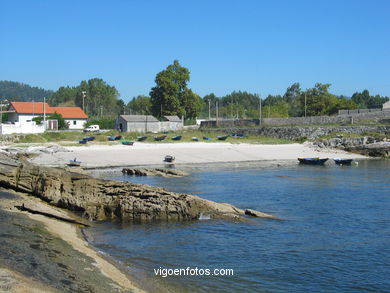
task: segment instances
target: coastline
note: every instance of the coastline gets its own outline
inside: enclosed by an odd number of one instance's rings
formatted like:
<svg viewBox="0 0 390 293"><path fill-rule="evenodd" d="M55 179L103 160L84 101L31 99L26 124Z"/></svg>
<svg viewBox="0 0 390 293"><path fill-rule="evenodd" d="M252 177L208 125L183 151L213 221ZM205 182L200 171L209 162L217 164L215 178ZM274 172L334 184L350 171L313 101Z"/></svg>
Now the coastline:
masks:
<svg viewBox="0 0 390 293"><path fill-rule="evenodd" d="M238 162L273 161L280 161L297 160L298 157L329 157L327 158L339 157L357 159L368 158L359 154L349 153L341 150L316 148L308 144L259 145L255 144L208 143L200 142L195 143L164 143L160 144L146 143L135 143L134 146L114 145L101 145L95 144L84 146L68 147L64 147L65 152L61 151L54 153L50 153L38 152L36 157L29 159L32 163L54 167L63 166L75 158L82 161L82 167L88 169L114 167L159 165L163 164L163 159L165 155L171 155L176 158L175 165L198 164ZM26 151L34 151L33 147L26 149Z"/></svg>
<svg viewBox="0 0 390 293"><path fill-rule="evenodd" d="M41 215L28 213L19 211L15 206L22 203L51 213L60 214L66 217L76 217L70 213L49 205L36 198L8 189L1 188L0 191L3 194L15 195L9 198L2 198L0 205L0 210L9 214L13 217L26 216L31 220L31 225L41 224L43 228L35 228L34 233L41 237L49 235L48 239L57 238L71 247L67 252L71 255L66 255L72 265L65 265L60 263L60 268L67 267L66 271L60 278L79 276L74 280L79 282L78 286L87 286L91 292L106 292L108 287L111 292L129 292L142 293L147 291L140 288L140 286L130 279L128 274L122 271L118 264L108 257L104 256L94 248L90 246L82 233L79 225L71 224ZM0 280L0 289L6 289L11 292L63 292L63 288L57 288L51 284L46 283L41 280L37 280L8 266L10 262L9 260L4 260L0 262L0 272L2 283ZM61 251L61 246L57 241L53 251ZM35 242L27 243L26 244L36 249ZM77 254L83 255L83 259L79 261ZM70 286L66 291L69 292L73 290ZM91 279L88 284L84 284L87 279ZM81 269L77 263L77 262L82 262ZM81 270L84 275L79 275ZM65 285L72 285L67 284L64 280Z"/></svg>
<svg viewBox="0 0 390 293"><path fill-rule="evenodd" d="M316 149L306 144L268 145L236 144L226 143L174 143L154 144L140 143L131 147L119 145L112 146L102 145L95 145L71 147L65 147L66 151L51 153L39 152L37 156L29 160L36 164L55 167L64 166L67 162L75 157L83 161L83 167L87 169L108 168L132 165L141 166L159 165L163 164L162 159L167 153L176 156L176 165L208 164L250 162L254 163L260 161L275 165L279 162L290 162L300 156L311 156L332 157L341 156L347 158L365 158L367 157L336 150L330 150ZM80 227L43 216L21 212L15 208L16 201L13 199L8 201L1 201L0 208L9 212L27 215L31 220L41 223L51 236L57 237L67 243L75 250L93 260L92 265L97 268L100 274L111 281L115 292L147 292L134 282L126 272L121 271L120 266L100 253L94 248L89 245L82 233ZM25 275L3 268L2 273L13 277L22 288L28 288L37 292L57 292L59 288L53 288L44 283L31 280ZM23 197L23 202L27 201L43 208L69 215L67 212L48 205L35 198L16 193L10 190L0 190L4 192L17 194ZM12 292L24 292L14 287ZM104 292L98 289L92 292Z"/></svg>

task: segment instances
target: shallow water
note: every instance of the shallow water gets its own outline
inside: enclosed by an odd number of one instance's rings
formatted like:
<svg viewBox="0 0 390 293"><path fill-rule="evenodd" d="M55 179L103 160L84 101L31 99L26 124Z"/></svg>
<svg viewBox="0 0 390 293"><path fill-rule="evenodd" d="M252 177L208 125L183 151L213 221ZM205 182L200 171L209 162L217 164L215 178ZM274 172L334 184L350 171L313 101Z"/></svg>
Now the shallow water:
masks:
<svg viewBox="0 0 390 293"><path fill-rule="evenodd" d="M233 164L201 170L193 170L191 176L180 178L139 177L127 177L115 172L106 173L106 177L164 187L172 191L191 193L215 201L231 203L241 208L252 208L279 216L283 221L252 219L249 223L209 220L176 223L126 224L104 223L86 230L89 240L99 249L111 255L129 267L130 272L140 279L148 279L157 287L180 292L390 292L390 161L372 160L349 166L309 166L295 165L279 168L264 168L255 164L247 165ZM234 269L234 276L155 276L154 270L161 268Z"/></svg>

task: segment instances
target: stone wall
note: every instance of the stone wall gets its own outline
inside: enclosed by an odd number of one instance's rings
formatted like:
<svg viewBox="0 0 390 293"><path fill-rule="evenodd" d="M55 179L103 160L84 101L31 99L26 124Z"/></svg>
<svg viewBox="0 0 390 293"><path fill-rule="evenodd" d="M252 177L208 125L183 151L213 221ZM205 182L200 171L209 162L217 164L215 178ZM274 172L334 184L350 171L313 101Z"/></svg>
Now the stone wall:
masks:
<svg viewBox="0 0 390 293"><path fill-rule="evenodd" d="M319 116L299 117L277 118L265 118L261 119L261 124L259 119L221 119L217 121L213 120L202 121L200 127L242 127L265 126L280 126L303 125L313 125L336 124L350 124L364 122L370 122L383 123L386 119L390 119L390 108L389 110L379 111L371 111L367 110L367 112L362 111L349 115L345 114L336 116ZM370 110L376 110L375 108Z"/></svg>
<svg viewBox="0 0 390 293"><path fill-rule="evenodd" d="M227 128L207 129L207 131L213 132L230 134L234 133L255 136L266 136L284 139L296 140L305 138L310 139L314 139L321 136L336 132L345 133L351 133L360 134L372 132L377 132L386 134L390 134L390 126L309 126L305 127L295 126L289 127L269 127L247 128Z"/></svg>

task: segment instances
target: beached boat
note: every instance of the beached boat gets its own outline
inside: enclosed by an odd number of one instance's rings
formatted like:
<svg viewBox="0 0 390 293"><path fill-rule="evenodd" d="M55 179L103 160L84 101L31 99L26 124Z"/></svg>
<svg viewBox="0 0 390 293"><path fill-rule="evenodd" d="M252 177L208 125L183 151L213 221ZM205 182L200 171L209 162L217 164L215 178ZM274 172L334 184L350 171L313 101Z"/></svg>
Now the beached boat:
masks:
<svg viewBox="0 0 390 293"><path fill-rule="evenodd" d="M339 158L335 158L333 159L336 164L341 165L350 165L353 159L345 159Z"/></svg>
<svg viewBox="0 0 390 293"><path fill-rule="evenodd" d="M147 136L138 136L137 139L137 141L141 142L146 140L147 138Z"/></svg>
<svg viewBox="0 0 390 293"><path fill-rule="evenodd" d="M117 136L109 136L107 137L109 141L112 141L119 140L123 137L119 135Z"/></svg>
<svg viewBox="0 0 390 293"><path fill-rule="evenodd" d="M212 138L204 136L203 139L204 140L212 140Z"/></svg>
<svg viewBox="0 0 390 293"><path fill-rule="evenodd" d="M79 144L86 144L87 142L87 140L81 139L83 140L79 140Z"/></svg>
<svg viewBox="0 0 390 293"><path fill-rule="evenodd" d="M231 137L240 138L246 137L244 136L246 135L237 133L234 133L230 134Z"/></svg>
<svg viewBox="0 0 390 293"><path fill-rule="evenodd" d="M316 165L321 165L325 164L325 162L329 159L327 158L320 158L316 157L318 158L298 158L298 159L301 164Z"/></svg>
<svg viewBox="0 0 390 293"><path fill-rule="evenodd" d="M166 155L164 158L163 162L164 160L164 162L173 163L175 159L176 158L170 155Z"/></svg>
<svg viewBox="0 0 390 293"><path fill-rule="evenodd" d="M230 136L228 135L224 136L217 136L217 139L220 140L225 140Z"/></svg>
<svg viewBox="0 0 390 293"><path fill-rule="evenodd" d="M154 137L154 140L157 141L162 141L167 137L165 136L157 136L159 137Z"/></svg>
<svg viewBox="0 0 390 293"><path fill-rule="evenodd" d="M77 161L75 157L72 161L71 159L67 165L73 167L79 167L81 165L81 161Z"/></svg>
<svg viewBox="0 0 390 293"><path fill-rule="evenodd" d="M82 139L86 141L91 141L95 140L95 137L93 136L86 136Z"/></svg>
<svg viewBox="0 0 390 293"><path fill-rule="evenodd" d="M128 145L131 146L135 143L132 141L124 140L120 142L124 145Z"/></svg>
<svg viewBox="0 0 390 293"><path fill-rule="evenodd" d="M198 141L200 140L196 137L192 137L191 140L194 141Z"/></svg>
<svg viewBox="0 0 390 293"><path fill-rule="evenodd" d="M171 140L173 140L177 141L182 139L182 136L175 136L171 138L173 139Z"/></svg>

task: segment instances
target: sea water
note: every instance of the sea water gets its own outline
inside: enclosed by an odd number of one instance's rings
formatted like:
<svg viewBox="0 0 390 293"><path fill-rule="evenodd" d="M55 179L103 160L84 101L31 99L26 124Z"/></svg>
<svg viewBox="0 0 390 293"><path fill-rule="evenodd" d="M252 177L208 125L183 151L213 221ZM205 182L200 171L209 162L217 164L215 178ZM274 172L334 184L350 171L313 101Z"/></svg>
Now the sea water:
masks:
<svg viewBox="0 0 390 293"><path fill-rule="evenodd" d="M329 162L326 166L291 165L286 167L262 167L262 165L229 164L216 167L207 166L191 170L191 176L178 178L144 177L127 177L118 172L107 173L104 177L163 187L172 191L190 193L215 201L231 203L241 208L249 208L273 214L283 220L251 218L246 222L239 222L208 219L207 215L196 221L169 223L129 224L101 223L85 231L88 238L95 247L122 262L132 275L150 285L151 291L190 292L390 292L390 160L364 160L350 166L338 166ZM233 269L233 275L221 276L169 276L155 275L157 269L211 269Z"/></svg>

